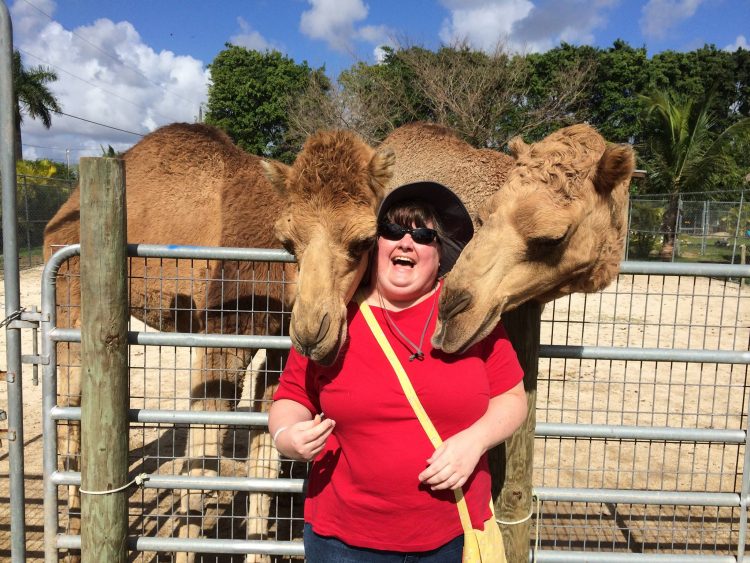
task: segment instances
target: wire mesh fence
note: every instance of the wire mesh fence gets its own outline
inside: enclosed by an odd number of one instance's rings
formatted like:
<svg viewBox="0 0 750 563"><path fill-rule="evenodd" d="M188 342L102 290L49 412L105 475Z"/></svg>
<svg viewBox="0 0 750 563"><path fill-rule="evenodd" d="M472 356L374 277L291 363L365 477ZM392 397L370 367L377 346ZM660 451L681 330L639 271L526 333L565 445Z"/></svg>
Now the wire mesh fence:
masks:
<svg viewBox="0 0 750 563"><path fill-rule="evenodd" d="M711 362L624 361L541 358L537 414L539 422L605 425L615 428L662 428L662 438L642 439L538 436L536 443L535 486L645 492L646 503L542 502L541 533L543 546L556 549L621 551L708 555L736 553L739 537L739 508L722 506L725 493L741 493L745 449L744 432L747 428L748 365ZM680 350L747 351L750 338L750 290L736 281L692 276L633 275L621 274L615 283L600 294L572 296L550 303L543 316L542 343L555 345L600 346ZM680 430L738 430L738 440L720 441L681 438ZM684 507L658 503L659 494L675 492L684 498ZM695 497L696 506L690 505L689 494L707 494Z"/></svg>
<svg viewBox="0 0 750 563"><path fill-rule="evenodd" d="M740 264L750 243L750 203L747 190L729 194L720 194L703 192L682 194L676 199L675 243L671 255L671 261L686 261ZM629 229L626 247L626 259L637 260L663 259L660 250L668 227L664 220L670 202L668 197L661 195L649 196L631 196L629 211Z"/></svg>
<svg viewBox="0 0 750 563"><path fill-rule="evenodd" d="M75 182L71 180L23 175L18 175L17 180L16 209L18 229L17 235L20 267L26 268L41 264L43 260L42 251L43 235L45 226L71 194L75 186ZM2 253L2 243L0 239L0 253Z"/></svg>
<svg viewBox="0 0 750 563"><path fill-rule="evenodd" d="M559 358L551 355L540 359L534 475L534 487L539 500L534 534L538 531L541 552L666 554L704 557L736 554L740 538L740 508L736 500L742 488L748 401L748 365L715 361L663 361ZM268 436L263 426L248 425L246 419L198 424L193 419L205 409L195 384L206 376L203 349L185 344L154 346L138 343L130 346L130 408L140 413L130 425L130 472L151 474L151 485L135 490L130 498L130 535L165 540L189 537L216 541L197 557L203 561L246 561L237 551L258 544L231 544L226 542L285 542L300 539L304 495L300 488L279 492L257 493L257 477L279 477L297 483L306 476L307 465L278 460L273 449L254 448L253 439ZM548 304L542 318L542 345L676 350L747 351L750 340L750 288L727 278L684 275L643 275L623 273L612 286L599 294L570 296ZM187 327L198 333L208 324L208 315L217 315L225 335L247 326L260 326L256 333L285 334L283 328L269 331L268 314L289 314L265 298L271 285L286 288L284 273L267 263L243 267L235 261L182 260L178 268L170 261L150 257L130 271L139 282L131 284L131 302L137 303L129 330L147 334ZM221 374L223 409L241 417L264 411L283 364L283 355L240 347L222 349L225 364L215 363L209 368ZM250 288L228 308L195 308L205 283ZM76 344L59 343L60 404L76 404L75 394L62 385L75 374L77 356L66 351ZM197 431L220 437L221 449L215 457L188 456L190 436ZM208 478L199 503L186 512L183 479L192 467L192 477ZM133 561L173 561L174 548L157 543L133 552ZM76 508L69 514L65 490L61 488L60 521L63 534L75 533ZM75 446L62 439L57 469L75 468ZM77 317L75 299L62 300L57 313L62 326ZM584 427L583 436L547 431L554 424ZM250 561L293 561L300 556L256 554ZM710 432L737 431L729 439L718 438ZM248 362L243 370L230 362L241 356ZM163 412L157 423L143 413ZM264 320L259 323L244 323L249 316ZM75 287L75 283L63 282L58 287ZM599 429L586 436L587 428Z"/></svg>

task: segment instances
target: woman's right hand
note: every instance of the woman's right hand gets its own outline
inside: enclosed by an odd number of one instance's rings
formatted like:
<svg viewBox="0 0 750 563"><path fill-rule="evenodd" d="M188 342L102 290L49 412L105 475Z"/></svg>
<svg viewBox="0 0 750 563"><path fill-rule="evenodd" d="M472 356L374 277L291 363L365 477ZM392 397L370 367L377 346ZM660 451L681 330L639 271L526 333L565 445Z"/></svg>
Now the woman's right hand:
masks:
<svg viewBox="0 0 750 563"><path fill-rule="evenodd" d="M309 462L313 460L322 450L335 425L335 421L322 417L317 413L313 419L294 423L277 431L275 442L276 447L283 456L290 459Z"/></svg>

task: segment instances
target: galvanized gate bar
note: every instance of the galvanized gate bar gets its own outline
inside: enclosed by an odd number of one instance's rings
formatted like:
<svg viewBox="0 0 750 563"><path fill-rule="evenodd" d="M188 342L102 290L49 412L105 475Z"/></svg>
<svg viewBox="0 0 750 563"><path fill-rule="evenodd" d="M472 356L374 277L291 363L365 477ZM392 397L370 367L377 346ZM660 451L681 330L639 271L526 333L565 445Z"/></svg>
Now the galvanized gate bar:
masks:
<svg viewBox="0 0 750 563"><path fill-rule="evenodd" d="M707 493L672 491L638 490L626 489L600 489L552 487L533 487L533 493L542 501L580 502L626 504L661 505L685 506L690 505L720 507L740 507L740 495L736 493Z"/></svg>
<svg viewBox="0 0 750 563"><path fill-rule="evenodd" d="M282 249L271 249L199 246L179 245L127 244L127 249L130 256L138 257L199 259L206 260L233 260L282 262L291 263L297 259L291 254Z"/></svg>
<svg viewBox="0 0 750 563"><path fill-rule="evenodd" d="M45 563L54 563L58 561L56 542L59 523L58 506L58 489L52 478L57 468L57 422L49 415L56 405L57 393L57 348L55 343L50 337L50 333L56 324L56 298L55 291L57 274L64 261L80 254L80 245L71 245L58 250L48 261L43 271L41 298L42 303L41 328L42 356L48 360L44 365L42 390L43 461L44 509L44 551Z"/></svg>
<svg viewBox="0 0 750 563"><path fill-rule="evenodd" d="M598 502L676 506L741 507L741 519L746 517L747 496L734 493L691 493L644 490L540 488L533 490L541 501ZM576 425L540 423L536 435L588 438L709 442L744 444L748 438L746 430L726 430L655 427L628 427L604 425ZM601 359L632 361L700 362L750 364L750 353L728 351L637 349L637 355L624 348L589 346L544 346L542 356L558 358ZM188 540L177 538L132 538L128 540L133 549L164 552L185 551L224 553L267 553L268 548L279 554L303 554L300 542L257 542L241 540ZM305 482L299 479L273 480L224 477L193 477L181 475L148 475L143 488L156 489L237 490L249 492L274 492L301 493ZM288 337L258 337L147 332L130 332L130 343L149 345L266 348L270 347L289 348ZM164 411L130 409L130 421L168 424L195 423L263 426L267 423L267 415L260 413L216 413L193 411ZM194 258L225 259L272 259L282 257L287 261L293 260L284 251L270 251L276 254L273 258L261 250L262 258L252 249L223 249L167 246L133 245L131 251L140 256L171 258ZM648 555L621 553L537 551L536 561L695 561L720 562L737 561L733 556ZM690 275L750 277L750 267L745 266L687 265L638 263L623 264L622 273L665 275ZM51 471L48 482L52 487L80 484L80 473ZM57 407L53 403L47 414L54 427L54 420L74 420L80 417L80 409ZM80 339L80 331L54 328L46 336L57 341ZM53 541L52 551L80 546L80 537L61 536ZM49 318L48 328L54 327L54 315ZM743 492L746 488L747 473L743 477ZM68 257L76 251L66 250ZM54 288L48 295L54 299ZM743 529L739 535L744 542Z"/></svg>
<svg viewBox="0 0 750 563"><path fill-rule="evenodd" d="M174 475L148 474L141 486L146 489L180 489L226 491L289 493L303 493L305 479L282 479L235 477ZM80 486L81 477L79 472L65 471L59 471L52 476L52 480L59 486Z"/></svg>
<svg viewBox="0 0 750 563"><path fill-rule="evenodd" d="M685 262L635 261L627 261L620 264L620 274L634 274L676 276L695 276L725 278L750 278L750 265L733 265Z"/></svg>
<svg viewBox="0 0 750 563"><path fill-rule="evenodd" d="M543 437L572 437L608 439L620 439L668 441L707 442L745 444L747 437L747 432L743 430L732 430L674 427L632 426L622 426L587 424L548 423L537 423L536 430L536 436Z"/></svg>
<svg viewBox="0 0 750 563"><path fill-rule="evenodd" d="M747 433L743 430L730 430L675 427L630 426L554 423L538 423L535 432L536 437L579 437L583 438L648 440L667 441L713 442L731 444L742 444L746 443ZM129 409L129 418L130 422L177 424L215 424L258 427L267 426L269 414L258 412L246 412L214 411ZM54 420L80 421L81 412L79 407L54 407L49 414Z"/></svg>
<svg viewBox="0 0 750 563"><path fill-rule="evenodd" d="M8 409L7 417L9 450L9 486L11 542L11 558L14 563L20 563L26 560L25 542L24 443L21 352L20 327L8 325L8 321L21 314L19 264L17 239L18 227L16 211L16 172L14 148L15 144L15 112L16 104L14 96L12 60L13 54L12 25L7 5L3 0L0 4L0 175L2 179L2 201L3 261L5 300L6 360L7 370L6 378Z"/></svg>
<svg viewBox="0 0 750 563"><path fill-rule="evenodd" d="M739 352L723 350L706 350L643 348L628 348L597 346L541 345L540 357L547 358L590 359L634 361L691 362L699 363L704 362L727 364L750 364L750 352ZM288 349L291 344L289 337L282 336L231 335L186 333L172 332L144 332L128 331L128 344L185 347L209 347L220 348L227 347L252 349L257 348ZM53 340L59 342L80 342L80 329L66 328L55 328L50 335Z"/></svg>
<svg viewBox="0 0 750 563"><path fill-rule="evenodd" d="M267 426L269 414L260 412L212 411L174 410L129 409L128 419L132 422L146 423L205 424L239 425L248 426ZM50 416L56 420L81 421L81 407L62 407L56 406L50 412Z"/></svg>
<svg viewBox="0 0 750 563"><path fill-rule="evenodd" d="M285 336L270 336L186 333L172 332L144 332L128 331L128 343L138 345L188 347L224 348L222 347L242 348L289 349L291 345L290 338ZM80 329L66 328L55 328L50 334L50 338L57 342L65 342L80 343L81 339Z"/></svg>
<svg viewBox="0 0 750 563"><path fill-rule="evenodd" d="M192 539L157 537L128 537L127 544L129 549L137 551L167 552L186 551L201 553L242 554L250 553L268 555L287 555L304 556L304 548L301 541L245 540L199 539ZM80 536L60 535L57 539L56 544L58 549L80 549Z"/></svg>
<svg viewBox="0 0 750 563"><path fill-rule="evenodd" d="M647 554L592 552L570 551L544 551L536 551L536 557L528 559L537 563L736 563L736 559L732 556L710 555L668 554Z"/></svg>

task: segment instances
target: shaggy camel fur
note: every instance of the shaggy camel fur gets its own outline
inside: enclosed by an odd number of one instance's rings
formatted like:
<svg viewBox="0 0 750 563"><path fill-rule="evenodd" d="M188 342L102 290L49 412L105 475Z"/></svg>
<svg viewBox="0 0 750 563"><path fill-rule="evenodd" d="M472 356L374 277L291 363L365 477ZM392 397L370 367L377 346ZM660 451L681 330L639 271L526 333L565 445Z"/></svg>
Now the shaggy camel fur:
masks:
<svg viewBox="0 0 750 563"><path fill-rule="evenodd" d="M150 134L125 153L128 242L135 243L278 248L278 237L297 257L299 265L202 261L199 267L189 260L158 260L132 259L129 291L133 315L160 331L255 334L286 334L292 302L292 338L298 350L320 360L336 354L345 334L345 306L362 277L367 253L375 238L375 213L394 165L392 151L376 151L350 132L324 132L310 138L292 167L259 159L238 149L222 131L205 125L173 124ZM192 410L230 410L236 406L253 349L211 349L198 351L191 378L190 400ZM225 431L200 427L190 429L185 472L195 476L227 472L221 458ZM56 246L79 242L79 193L77 189L46 227L44 248L47 259ZM80 289L77 258L62 267L58 281L58 325L80 325ZM275 477L279 470L276 453L266 432L251 434L249 474L256 477ZM266 369L261 371L251 393L254 410L266 409L278 378L278 367L286 353L267 349ZM180 537L197 537L206 497L199 490L183 494ZM73 369L62 372L58 405L80 405L80 372ZM269 498L251 494L248 523L251 538L263 534ZM61 432L60 441L68 444L68 469L79 470L77 454L80 448L78 427L72 425L67 436ZM73 366L79 365L77 347L60 347L59 360ZM76 489L68 496L73 515L81 506ZM78 534L81 521L71 516L68 533ZM267 283L283 277L289 284ZM316 326L328 328L333 336L327 336ZM269 218L278 218L275 234ZM180 554L178 560L192 560L192 556ZM294 322L297 316L305 320L300 326Z"/></svg>
<svg viewBox="0 0 750 563"><path fill-rule="evenodd" d="M505 182L509 172L515 163L514 159L504 153L487 149L476 149L457 137L453 131L439 125L419 122L403 126L395 130L382 142L381 146L394 150L396 159L393 177L389 185L391 187L421 180L437 181L447 186L460 196L477 226L476 217L480 208L496 193Z"/></svg>
<svg viewBox="0 0 750 563"><path fill-rule="evenodd" d="M627 220L628 189L635 162L631 147L610 145L589 125L575 125L558 131L529 146L517 137L509 145L517 162L503 186L480 212L481 227L465 249L448 277L440 299L438 322L432 342L435 346L449 352L462 351L483 338L496 326L501 314L531 300L546 302L573 292L594 292L606 287L617 275L623 254Z"/></svg>

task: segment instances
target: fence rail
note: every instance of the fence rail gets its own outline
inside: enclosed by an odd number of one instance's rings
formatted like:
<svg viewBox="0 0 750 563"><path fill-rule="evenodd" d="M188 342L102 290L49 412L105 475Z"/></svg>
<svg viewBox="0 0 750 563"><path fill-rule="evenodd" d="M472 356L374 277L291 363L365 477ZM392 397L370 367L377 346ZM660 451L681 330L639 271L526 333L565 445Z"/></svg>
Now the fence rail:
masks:
<svg viewBox="0 0 750 563"><path fill-rule="evenodd" d="M732 280L750 277L750 266L632 262L622 264L620 278L612 288L591 296L575 295L551 303L543 317L534 493L538 500L540 517L536 524L541 540L536 561L742 561L747 529L746 508L750 487L744 464L747 449L749 337L750 289ZM241 534L190 539L168 537L167 522L176 515L157 500L182 489L251 494L262 492L293 499L286 517L280 504L275 508L279 519L269 523L269 531L288 518L292 528L301 523L293 508L301 505L305 469L296 463L282 479L272 480L233 475L187 476L174 466L181 457L179 446L171 443L147 472L141 490L131 497L131 515L151 534L130 533L129 549L150 553L156 561L169 552L190 550L227 554L249 553L300 556L302 549L294 533L258 542ZM231 429L266 427L267 415L255 411L213 412L190 410L186 397L165 398L150 393L131 380L131 444L147 434L159 443L185 425L226 425ZM287 336L210 335L152 332L146 327L128 332L130 345L147 356L156 348L156 387L163 390L190 365L163 364L165 347L171 356L196 346L289 348ZM291 260L283 251L132 245L131 255L161 261L180 258L198 269L200 260ZM63 470L57 451L47 466L49 506L56 506L58 489L80 484L80 472ZM54 284L60 265L78 252L76 247L65 247L45 268L42 317L54 316ZM80 408L58 405L48 396L45 423L52 427L80 419ZM81 339L79 330L49 326L43 356L58 346ZM647 331L656 327L655 346L622 345L616 332ZM675 403L677 396L696 392L714 407L708 414ZM79 537L49 532L50 551L79 547ZM613 399L628 387L647 398L648 408ZM698 306L721 313L716 321L690 312L687 323L679 317ZM679 343L676 335L682 328L702 331L700 338ZM689 468L674 455L673 446L693 460ZM145 365L131 365L131 370L146 377ZM51 356L47 376L58 370ZM152 402L183 406L151 408ZM734 333L729 340L717 337L722 331ZM146 454L135 466L150 465ZM678 379L674 372L677 365L685 368ZM596 404L599 396L607 396L605 405ZM684 289L689 288L690 302L685 303ZM227 517L236 524L241 514ZM244 455L234 451L232 460Z"/></svg>

